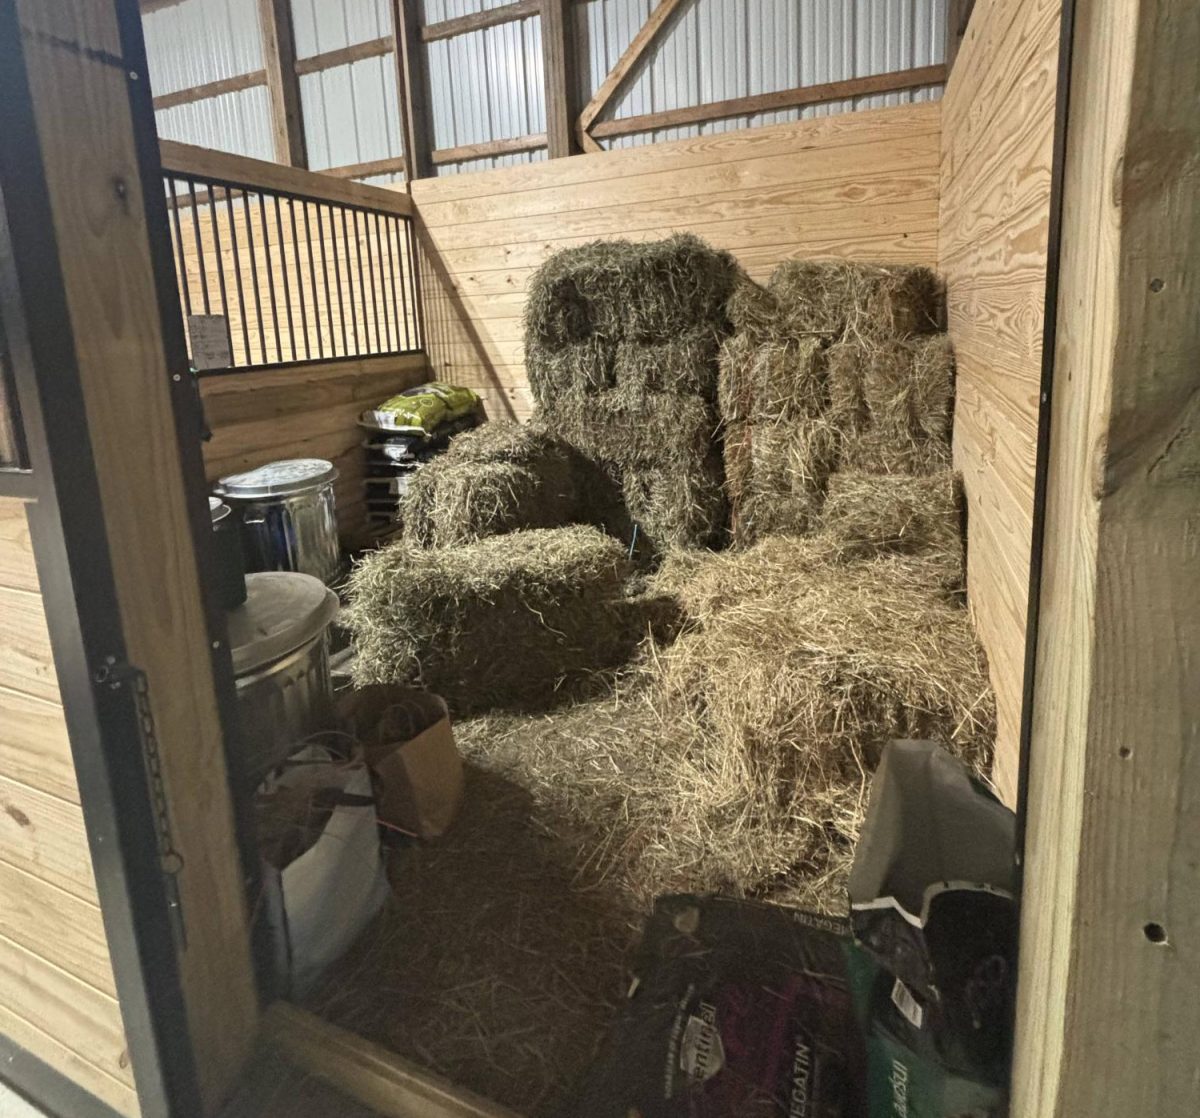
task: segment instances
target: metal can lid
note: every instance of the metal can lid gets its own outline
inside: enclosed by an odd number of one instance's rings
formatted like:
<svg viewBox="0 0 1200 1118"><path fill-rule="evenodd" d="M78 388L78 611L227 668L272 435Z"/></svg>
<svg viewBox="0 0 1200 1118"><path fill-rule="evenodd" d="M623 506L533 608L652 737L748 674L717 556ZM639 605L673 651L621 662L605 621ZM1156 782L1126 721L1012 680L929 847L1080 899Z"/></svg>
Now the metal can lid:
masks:
<svg viewBox="0 0 1200 1118"><path fill-rule="evenodd" d="M273 462L246 472L221 478L216 491L225 498L247 500L276 496L293 495L327 486L337 479L338 472L330 461L318 459L292 459Z"/></svg>
<svg viewBox="0 0 1200 1118"><path fill-rule="evenodd" d="M259 572L246 575L247 599L241 606L227 612L228 633L235 675L241 676L283 657L322 633L338 612L338 597L316 577L294 572Z"/></svg>
<svg viewBox="0 0 1200 1118"><path fill-rule="evenodd" d="M208 497L210 517L214 526L221 521L230 515L232 510L220 498L213 496Z"/></svg>

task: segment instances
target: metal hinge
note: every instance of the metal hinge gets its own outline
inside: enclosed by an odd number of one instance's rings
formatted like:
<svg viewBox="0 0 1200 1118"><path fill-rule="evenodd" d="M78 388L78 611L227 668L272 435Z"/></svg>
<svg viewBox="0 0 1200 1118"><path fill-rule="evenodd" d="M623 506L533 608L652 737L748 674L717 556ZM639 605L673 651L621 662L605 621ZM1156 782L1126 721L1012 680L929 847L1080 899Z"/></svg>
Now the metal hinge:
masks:
<svg viewBox="0 0 1200 1118"><path fill-rule="evenodd" d="M95 674L96 684L113 692L126 692L133 702L140 745L154 811L158 853L168 907L178 947L182 950L187 946L187 935L182 904L179 875L183 867L183 858L175 848L165 787L162 776L160 752L150 700L147 677L140 669L108 656Z"/></svg>

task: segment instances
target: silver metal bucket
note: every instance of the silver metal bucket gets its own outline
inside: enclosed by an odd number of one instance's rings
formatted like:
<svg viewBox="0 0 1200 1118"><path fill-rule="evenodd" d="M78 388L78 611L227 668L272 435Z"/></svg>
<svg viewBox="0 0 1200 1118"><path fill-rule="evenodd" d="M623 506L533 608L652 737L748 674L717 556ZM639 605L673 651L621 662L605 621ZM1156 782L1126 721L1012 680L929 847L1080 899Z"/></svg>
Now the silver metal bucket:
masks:
<svg viewBox="0 0 1200 1118"><path fill-rule="evenodd" d="M333 485L339 473L326 460L302 459L276 462L242 474L222 478L216 491L240 513L247 571L293 571L314 576L328 585L336 581L341 568Z"/></svg>

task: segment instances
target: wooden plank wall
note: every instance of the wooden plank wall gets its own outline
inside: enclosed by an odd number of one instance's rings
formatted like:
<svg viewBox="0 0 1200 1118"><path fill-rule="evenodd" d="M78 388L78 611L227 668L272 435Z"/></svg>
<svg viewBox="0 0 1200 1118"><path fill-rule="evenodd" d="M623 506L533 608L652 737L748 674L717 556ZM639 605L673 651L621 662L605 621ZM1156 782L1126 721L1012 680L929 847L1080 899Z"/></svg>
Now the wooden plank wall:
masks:
<svg viewBox="0 0 1200 1118"><path fill-rule="evenodd" d="M355 422L362 411L390 395L428 380L428 363L423 353L399 357L380 357L202 378L201 388L206 418L214 437L205 446L205 468L210 480L282 458L313 457L330 459L341 472L335 490L339 527L345 545L358 545L367 523L363 485L365 457L361 444L366 434Z"/></svg>
<svg viewBox="0 0 1200 1118"><path fill-rule="evenodd" d="M1000 714L995 780L1010 804L1016 797L1044 302L1060 12L1061 0L978 0L942 102L941 206L938 260L948 286L948 323L958 362L954 458L964 477L969 504L968 590L975 621L988 654Z"/></svg>
<svg viewBox="0 0 1200 1118"><path fill-rule="evenodd" d="M23 502L0 497L0 885L0 1032L126 1116L139 1113L75 778L74 770Z"/></svg>
<svg viewBox="0 0 1200 1118"><path fill-rule="evenodd" d="M755 278L764 279L783 258L826 256L934 265L937 255L940 134L940 109L936 103L838 116L452 177L417 180L411 185L417 210L430 359L435 375L482 391L493 417L528 418L532 406L523 365L521 316L529 275L553 250L599 238L652 239L692 230L718 247L731 250Z"/></svg>

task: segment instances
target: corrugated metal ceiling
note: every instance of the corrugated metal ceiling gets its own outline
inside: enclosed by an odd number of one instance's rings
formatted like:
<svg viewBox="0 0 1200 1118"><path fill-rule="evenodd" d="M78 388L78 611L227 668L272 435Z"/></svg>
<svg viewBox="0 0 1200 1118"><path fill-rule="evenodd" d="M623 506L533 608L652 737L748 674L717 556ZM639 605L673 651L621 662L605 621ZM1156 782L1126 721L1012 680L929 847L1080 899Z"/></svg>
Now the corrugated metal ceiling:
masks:
<svg viewBox="0 0 1200 1118"><path fill-rule="evenodd" d="M944 60L945 0L691 0L660 36L642 69L607 110L605 118L623 118L680 107L932 64ZM540 20L535 17L428 44L434 146L445 149L545 131ZM394 63L390 56L368 59L301 78L301 89L311 167L317 169L384 159L400 154ZM147 46L156 94L262 68L256 0L186 0L145 16ZM163 136L264 158L272 158L267 95L261 87L158 113ZM578 95L585 104L645 21L657 0L576 0L573 15L579 52ZM292 0L298 56L305 57L390 34L389 0ZM604 145L627 146L931 98L938 90L916 90L617 137ZM431 23L499 6L507 0L424 0L424 22ZM535 151L439 167L440 175L546 158Z"/></svg>

